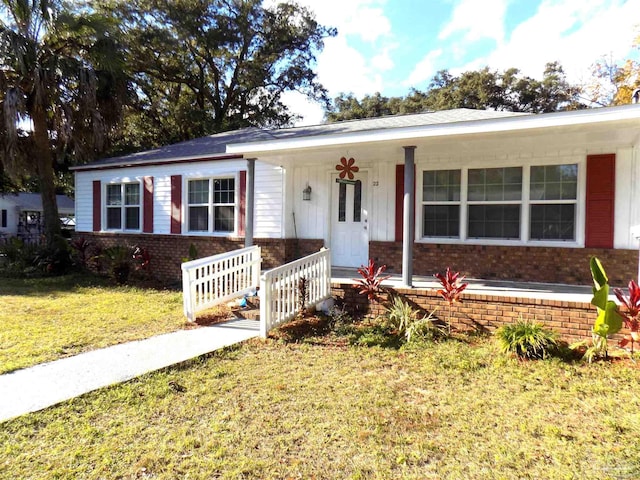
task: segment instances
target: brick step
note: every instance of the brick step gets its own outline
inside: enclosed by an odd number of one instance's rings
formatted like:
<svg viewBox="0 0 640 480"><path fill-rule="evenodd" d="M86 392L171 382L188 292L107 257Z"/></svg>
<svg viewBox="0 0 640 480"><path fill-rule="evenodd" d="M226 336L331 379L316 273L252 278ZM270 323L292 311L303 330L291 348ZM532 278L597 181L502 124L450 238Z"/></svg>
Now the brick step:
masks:
<svg viewBox="0 0 640 480"><path fill-rule="evenodd" d="M235 310L231 313L233 313L234 318L240 319L259 320L260 311L259 308L248 308L244 309Z"/></svg>

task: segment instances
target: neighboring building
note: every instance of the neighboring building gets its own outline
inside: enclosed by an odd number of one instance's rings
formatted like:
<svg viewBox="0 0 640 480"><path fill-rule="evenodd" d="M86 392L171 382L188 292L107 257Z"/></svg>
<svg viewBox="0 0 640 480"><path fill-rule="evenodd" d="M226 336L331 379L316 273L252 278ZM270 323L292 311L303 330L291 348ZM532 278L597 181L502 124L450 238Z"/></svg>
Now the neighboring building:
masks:
<svg viewBox="0 0 640 480"><path fill-rule="evenodd" d="M614 282L621 282L637 274L638 244L629 231L640 219L640 104L616 107L536 115L462 109L276 130L248 129L214 135L153 150L76 167L76 231L105 245L124 241L149 248L156 273L171 279L179 277L180 263L193 243L201 257L254 243L262 245L267 268L326 246L331 247L333 266L357 267L371 258L391 271L404 272L427 275L450 266L472 277L567 283L589 283L588 258L595 254L602 259ZM405 231L414 240L403 245Z"/></svg>
<svg viewBox="0 0 640 480"><path fill-rule="evenodd" d="M43 229L42 209L42 201L40 193L19 193L17 194L10 194L0 195L0 236L5 238L15 236L28 241L37 241L42 233ZM62 223L71 223L75 213L74 200L64 195L56 195L59 214L60 214Z"/></svg>

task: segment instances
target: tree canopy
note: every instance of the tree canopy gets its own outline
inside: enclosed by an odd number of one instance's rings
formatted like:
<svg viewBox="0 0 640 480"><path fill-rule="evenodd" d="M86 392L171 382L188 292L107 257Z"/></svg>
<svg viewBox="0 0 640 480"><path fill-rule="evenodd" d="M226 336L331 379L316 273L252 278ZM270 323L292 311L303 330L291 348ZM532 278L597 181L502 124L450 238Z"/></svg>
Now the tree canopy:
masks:
<svg viewBox="0 0 640 480"><path fill-rule="evenodd" d="M45 234L50 241L60 229L56 200L54 163L61 163L70 158L77 162L89 160L106 147L108 128L119 120L119 106L126 93L126 83L120 73L122 64L115 39L111 34L113 25L105 18L82 10L72 11L58 0L3 0L0 4L0 102L4 118L0 125L0 147L4 151L0 158L3 174L19 182L22 176L36 178L42 197Z"/></svg>
<svg viewBox="0 0 640 480"><path fill-rule="evenodd" d="M514 68L500 72L485 68L475 71L469 71L456 76L445 70L440 71L433 77L426 91L412 89L405 97L385 97L379 94L367 95L360 100L351 94L342 94L335 99L327 112L328 121L337 121L380 116L457 108L488 109L537 113L543 113L562 110L585 108L580 99L580 87L569 84L560 63L553 62L546 65L542 80L538 80L522 75Z"/></svg>
<svg viewBox="0 0 640 480"><path fill-rule="evenodd" d="M127 60L136 88L137 97L128 110L120 142L121 148L142 148L184 140L217 132L252 126L287 126L296 118L283 104L282 95L288 91L299 91L317 100L328 102L326 90L318 83L314 72L315 56L322 48L324 38L335 34L335 30L319 25L310 11L294 3L280 3L267 9L261 0L215 0L194 2L186 0L133 0L109 3L104 10L117 18L126 40L128 54Z"/></svg>

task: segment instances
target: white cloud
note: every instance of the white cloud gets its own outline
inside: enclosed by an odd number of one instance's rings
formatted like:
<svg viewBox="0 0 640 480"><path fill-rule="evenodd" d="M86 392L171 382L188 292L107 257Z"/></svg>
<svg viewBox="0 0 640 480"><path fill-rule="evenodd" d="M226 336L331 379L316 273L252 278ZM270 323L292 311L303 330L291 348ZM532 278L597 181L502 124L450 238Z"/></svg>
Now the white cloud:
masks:
<svg viewBox="0 0 640 480"><path fill-rule="evenodd" d="M441 40L445 40L457 34L462 33L462 39L466 42L471 42L486 38L493 39L498 43L501 43L504 37L504 21L508 0L461 0L456 6L453 11L452 18L441 30L438 37Z"/></svg>
<svg viewBox="0 0 640 480"><path fill-rule="evenodd" d="M318 59L317 76L320 83L333 95L343 92L351 92L358 96L382 90L383 86L381 74L365 58L362 54L348 44L345 37L336 37L325 42L325 48Z"/></svg>
<svg viewBox="0 0 640 480"><path fill-rule="evenodd" d="M635 29L640 19L637 15L637 2L628 2L604 0L567 0L557 1L545 0L541 4L536 14L516 27L508 40L485 58L476 59L458 70L463 71L474 69L487 65L491 68L500 70L516 66L524 74L538 78L542 76L545 63L558 60L566 71L569 81L578 82L590 77L590 66L604 55L611 55L614 61L624 59L629 52Z"/></svg>
<svg viewBox="0 0 640 480"><path fill-rule="evenodd" d="M323 25L337 28L338 36L326 39L324 49L318 56L316 70L318 80L328 91L331 98L341 93L352 93L358 97L384 90L382 73L394 67L391 52L395 47L389 19L385 16L383 7L387 0L297 0L299 4L308 7L315 15L318 22ZM303 120L299 124L319 123L322 119L321 108L313 102L303 102L295 94L287 95L287 101L293 111L303 116ZM378 53L369 58L352 46L351 39L356 39L372 45Z"/></svg>
<svg viewBox="0 0 640 480"><path fill-rule="evenodd" d="M431 79L436 72L435 63L438 58L442 56L443 51L441 48L430 52L416 65L405 82L402 83L408 87L415 87L421 83Z"/></svg>
<svg viewBox="0 0 640 480"><path fill-rule="evenodd" d="M324 110L321 104L310 99L305 95L296 91L290 91L284 93L282 96L283 103L293 112L295 112L303 116L302 120L296 122L296 126L315 125L322 123L324 116Z"/></svg>

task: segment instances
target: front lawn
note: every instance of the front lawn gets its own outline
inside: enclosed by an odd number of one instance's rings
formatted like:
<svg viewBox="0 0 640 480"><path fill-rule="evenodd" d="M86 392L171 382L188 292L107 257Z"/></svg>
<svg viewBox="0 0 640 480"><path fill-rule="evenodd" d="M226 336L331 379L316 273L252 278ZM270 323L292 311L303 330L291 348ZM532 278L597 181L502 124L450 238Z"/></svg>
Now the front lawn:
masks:
<svg viewBox="0 0 640 480"><path fill-rule="evenodd" d="M632 361L592 364L566 363L557 359L522 362L500 356L492 339L460 338L439 343L391 349L347 346L340 342L300 343L256 340L176 368L167 369L115 387L95 392L45 411L6 422L0 426L0 478L45 479L151 478L156 479L280 479L284 478L327 479L620 479L640 478L640 370Z"/></svg>
<svg viewBox="0 0 640 480"><path fill-rule="evenodd" d="M182 292L110 286L105 280L92 276L69 275L68 276L33 279L20 279L0 278L0 374L93 349L176 330L184 326L185 320L182 311Z"/></svg>

